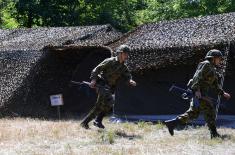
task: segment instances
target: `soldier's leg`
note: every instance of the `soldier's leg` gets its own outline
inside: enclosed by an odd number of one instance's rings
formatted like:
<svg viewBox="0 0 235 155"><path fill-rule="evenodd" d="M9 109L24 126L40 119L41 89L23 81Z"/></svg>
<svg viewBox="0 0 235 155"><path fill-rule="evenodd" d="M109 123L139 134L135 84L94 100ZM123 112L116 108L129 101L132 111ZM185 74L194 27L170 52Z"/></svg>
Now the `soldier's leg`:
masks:
<svg viewBox="0 0 235 155"><path fill-rule="evenodd" d="M195 106L193 98L190 103L190 107L185 113L178 116L177 117L177 118L180 122L182 124L186 124L192 120L198 118L198 117L200 113L200 106L198 107Z"/></svg>
<svg viewBox="0 0 235 155"><path fill-rule="evenodd" d="M89 127L88 123L98 115L102 110L102 102L104 101L104 97L103 95L99 93L97 99L96 103L95 105L83 120L81 123L81 126L87 129L89 128Z"/></svg>
<svg viewBox="0 0 235 155"><path fill-rule="evenodd" d="M114 101L113 96L112 98L112 93L108 90L103 91L105 92L104 99L104 103L103 101L101 108L102 106L102 110L101 111L96 118L94 122L94 125L100 128L105 128L105 127L102 123L102 121L104 117L105 116L111 112L113 107Z"/></svg>
<svg viewBox="0 0 235 155"><path fill-rule="evenodd" d="M102 122L103 118L105 117L105 113L103 112L101 112L96 116L95 121L98 122Z"/></svg>
<svg viewBox="0 0 235 155"><path fill-rule="evenodd" d="M101 112L96 116L95 121L98 122L102 122L103 119L106 115L111 113L113 108L111 108L107 110L107 113L102 111L103 112Z"/></svg>
<svg viewBox="0 0 235 155"><path fill-rule="evenodd" d="M190 108L183 114L182 114L171 120L168 120L164 122L166 125L170 134L173 136L174 134L174 130L176 126L185 124L189 122L191 120L196 119L199 115L200 111L200 107L196 107L194 104L193 98L190 103Z"/></svg>
<svg viewBox="0 0 235 155"><path fill-rule="evenodd" d="M100 112L96 117L94 123L93 121L94 126L96 126L100 128L105 128L105 127L102 123L102 121L105 115L105 112Z"/></svg>
<svg viewBox="0 0 235 155"><path fill-rule="evenodd" d="M215 118L216 118L215 108L212 104L205 101L202 101L202 109L204 113L204 117L208 127L210 131L211 137L212 138L221 137L218 133L216 127L216 122Z"/></svg>

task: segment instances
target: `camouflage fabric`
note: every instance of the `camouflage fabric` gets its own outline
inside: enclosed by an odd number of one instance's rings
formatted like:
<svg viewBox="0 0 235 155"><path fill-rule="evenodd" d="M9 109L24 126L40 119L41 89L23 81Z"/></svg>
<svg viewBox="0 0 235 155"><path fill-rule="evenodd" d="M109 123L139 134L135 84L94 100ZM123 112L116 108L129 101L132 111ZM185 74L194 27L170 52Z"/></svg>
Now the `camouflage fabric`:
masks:
<svg viewBox="0 0 235 155"><path fill-rule="evenodd" d="M104 79L105 83L111 87L112 89L115 88L118 81L122 76L125 80L130 80L132 77L130 73L130 72L127 67L124 63L120 63L118 59L118 57L112 57L107 59L106 59L95 68L93 70L91 74L91 79L96 79L96 81L99 77L100 76Z"/></svg>
<svg viewBox="0 0 235 155"><path fill-rule="evenodd" d="M217 94L219 94L223 92L223 88L222 90L220 83L219 85L219 78L217 73L215 67L210 61L207 60L200 63L199 64L197 69L189 85L194 92L198 90L200 90L200 91L203 96L207 96L209 91L213 91ZM201 100L199 100L200 104L197 108L194 104L193 99L191 101L190 108L183 114L177 117L183 125L184 124L189 122L189 121L197 118L201 112L204 114L205 121L206 121L209 128L210 129L214 129L215 127L215 116L216 118L215 112L215 108L211 103Z"/></svg>
<svg viewBox="0 0 235 155"><path fill-rule="evenodd" d="M202 100L198 101L200 102L200 104L197 108L194 104L193 106L193 99L192 99L190 104L190 108L183 114L178 116L177 119L179 119L182 124L185 124L189 122L190 120L197 119L200 113L202 113L204 114L204 118L210 130L216 127L215 122L215 117L216 117L215 113L215 109L213 105L212 104Z"/></svg>
<svg viewBox="0 0 235 155"><path fill-rule="evenodd" d="M192 81L190 85L191 89L194 91L200 90L203 95L207 95L210 90L214 91L217 94L221 94L223 93L223 89L222 89L219 81L219 77L216 71L216 70L215 66L209 61L207 60L200 63L199 64L197 70L194 75Z"/></svg>
<svg viewBox="0 0 235 155"><path fill-rule="evenodd" d="M222 52L216 49L213 49L211 50L206 54L205 59L209 59L215 57L223 57L222 53L220 53Z"/></svg>
<svg viewBox="0 0 235 155"><path fill-rule="evenodd" d="M130 80L132 77L127 67L124 63L120 63L117 57L112 57L107 59L106 59L96 67L92 70L91 77L92 81L93 79L97 80L101 78L102 79L104 79L104 85L106 85L110 87L110 89L104 88L100 88L97 90L98 94L97 100L95 105L93 108L86 117L83 122L88 123L95 117L100 118L97 120L101 122L104 116L111 112L114 104L114 100L112 96L115 87L116 87L118 80L122 77L127 80Z"/></svg>
<svg viewBox="0 0 235 155"><path fill-rule="evenodd" d="M130 51L131 51L129 46L126 45L122 45L118 47L116 51L117 53L121 52L130 53Z"/></svg>
<svg viewBox="0 0 235 155"><path fill-rule="evenodd" d="M112 110L114 103L114 99L113 99L111 91L108 89L99 88L98 90L98 94L97 101L95 105L92 109L88 114L84 120L86 121L84 122L88 122L95 118L96 116L99 117L99 115L103 115L101 116L103 117L111 112L112 112ZM102 121L103 118L100 118L99 121Z"/></svg>

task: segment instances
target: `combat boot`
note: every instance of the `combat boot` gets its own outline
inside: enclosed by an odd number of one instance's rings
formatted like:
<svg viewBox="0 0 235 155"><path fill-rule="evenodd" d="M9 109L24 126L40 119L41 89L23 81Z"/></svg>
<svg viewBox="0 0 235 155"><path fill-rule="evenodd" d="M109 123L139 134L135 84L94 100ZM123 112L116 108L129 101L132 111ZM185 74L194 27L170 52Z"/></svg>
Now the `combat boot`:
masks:
<svg viewBox="0 0 235 155"><path fill-rule="evenodd" d="M82 127L86 129L90 129L88 123L83 122L79 125Z"/></svg>
<svg viewBox="0 0 235 155"><path fill-rule="evenodd" d="M88 117L87 117L81 122L80 126L86 129L90 129L88 123L89 125L89 123L92 119Z"/></svg>
<svg viewBox="0 0 235 155"><path fill-rule="evenodd" d="M106 127L101 123L103 122L98 122L94 121L93 124L95 126L99 128L105 129L104 128Z"/></svg>
<svg viewBox="0 0 235 155"><path fill-rule="evenodd" d="M174 134L174 130L177 126L177 125L181 124L180 123L179 119L175 118L175 119L164 121L164 123L167 127L170 134L172 137Z"/></svg>
<svg viewBox="0 0 235 155"><path fill-rule="evenodd" d="M104 129L105 127L102 123L103 117L104 119L105 114L103 112L98 115L93 123L93 125L99 128L100 128Z"/></svg>
<svg viewBox="0 0 235 155"><path fill-rule="evenodd" d="M221 138L222 136L217 132L216 128L212 128L211 130L210 128L211 139L216 138Z"/></svg>

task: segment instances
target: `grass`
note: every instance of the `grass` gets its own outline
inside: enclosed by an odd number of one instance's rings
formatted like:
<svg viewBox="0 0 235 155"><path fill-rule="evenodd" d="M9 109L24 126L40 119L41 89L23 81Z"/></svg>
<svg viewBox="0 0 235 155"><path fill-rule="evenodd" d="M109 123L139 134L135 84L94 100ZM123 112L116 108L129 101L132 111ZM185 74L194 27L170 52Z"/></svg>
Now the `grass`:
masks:
<svg viewBox="0 0 235 155"><path fill-rule="evenodd" d="M110 154L115 155L138 154L143 154L147 155L154 154L229 154L235 154L235 130L228 128L219 128L217 131L223 135L223 139L219 139L219 138L211 140L207 127L190 127L181 131L175 130L175 136L170 136L164 125L160 123L154 124L148 122L128 123L115 124L110 122L106 119L104 122L106 129L98 129L90 124L91 130L85 130L79 126L80 122L75 120L65 121L52 121L32 119L26 119L16 118L14 119L0 119L0 155L4 154L41 155L83 155L87 154L91 155Z"/></svg>

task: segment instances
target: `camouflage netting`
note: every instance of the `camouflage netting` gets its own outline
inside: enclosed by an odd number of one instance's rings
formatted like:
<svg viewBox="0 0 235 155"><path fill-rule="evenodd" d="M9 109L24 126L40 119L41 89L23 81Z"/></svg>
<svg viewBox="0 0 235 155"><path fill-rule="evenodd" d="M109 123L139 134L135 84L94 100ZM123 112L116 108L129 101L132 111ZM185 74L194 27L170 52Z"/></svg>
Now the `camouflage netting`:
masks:
<svg viewBox="0 0 235 155"><path fill-rule="evenodd" d="M8 115L41 116L47 116L50 111L48 95L55 93L62 92L61 89L65 87L68 83L64 83L70 80L75 69L79 63L83 60L83 56L91 54L94 50L100 49L102 51L103 47L99 47L119 38L121 34L114 29L109 25L101 25L99 26L69 27L47 28L20 29L14 30L0 30L0 69L1 87L0 91L1 113L3 115ZM53 52L47 49L53 46L59 46L68 45L72 43L76 47L68 50L55 50L58 52ZM108 56L104 56L106 57L110 56L110 51L108 50ZM92 44L95 47L88 47ZM82 50L81 54L78 53ZM64 79L61 81L62 76ZM99 61L103 61L98 59L97 59Z"/></svg>
<svg viewBox="0 0 235 155"><path fill-rule="evenodd" d="M178 96L171 94L168 90L173 83L185 88L188 81L194 74L198 62L203 60L206 54L210 49L215 48L222 50L225 55L230 54L229 57L225 56L224 64L226 64L227 70L225 81L225 89L232 93L235 88L231 79L234 79L234 72L231 66L233 66L234 58L230 55L235 52L234 48L235 30L235 13L230 13L226 14L216 15L197 18L193 18L170 21L165 21L157 23L152 23L140 26L133 31L126 34L117 41L110 45L113 50L122 44L130 45L131 49L130 59L127 64L134 75L134 79L137 81L138 85L136 88L130 88L124 85L120 85L116 95L117 97L115 109L115 114L120 115L142 115L179 114L185 112L189 106L187 102L182 100L178 94ZM235 111L230 109L235 109L234 99L232 99L228 102L223 100L221 101L227 103L222 105L220 111L226 114L235 114ZM226 60L230 58L230 62ZM212 96L216 98L218 96Z"/></svg>
<svg viewBox="0 0 235 155"><path fill-rule="evenodd" d="M37 62L40 57L41 57L42 53L35 51L3 51L1 52L0 53L0 63L1 75L0 79L1 79L0 99L1 105L5 105L4 104L16 89L22 85L24 80L29 74L31 68L35 62Z"/></svg>
<svg viewBox="0 0 235 155"><path fill-rule="evenodd" d="M194 64L198 62L198 59L201 59L209 49L217 47L224 49L224 45L227 46L228 42L233 42L235 37L234 38L235 28L235 13L230 13L228 14L223 14L219 15L209 16L198 18L192 18L180 20L170 21L165 21L158 23L152 23L144 25L139 27L135 30L125 35L118 41L112 44L111 47L115 48L122 44L127 44L132 48L132 52L130 58L129 66L131 70L140 70L146 68L152 67L157 68L161 68L165 66L173 65L186 64Z"/></svg>
<svg viewBox="0 0 235 155"><path fill-rule="evenodd" d="M227 71L225 81L225 87L230 91L234 89L233 81L234 77L234 30L235 13L211 16L147 24L139 27L135 30L124 35L116 31L110 25L75 27L59 28L41 28L10 30L0 30L0 64L1 90L0 100L2 105L1 110L1 115L14 115L44 117L49 117L54 109L50 108L49 95L60 93L64 95L66 104L62 110L85 112L94 104L94 96L89 100L78 95L79 93L73 88L68 87L70 79L78 81L88 80L91 69L111 54L111 50L103 45L108 46L114 49L122 44L126 44L130 46L132 50L130 56L130 62L127 64L133 73L134 77L138 84L136 88L132 88L122 85L119 86L116 94L116 103L115 108L116 114L126 115L131 114L144 114L148 115L171 114L178 114L183 112L188 108L188 104L181 100L180 97L169 94L168 90L171 84L174 83L184 86L194 73L197 63L204 58L207 51L212 48L217 48L224 51L229 51L229 57L227 63ZM231 100L224 111L228 114L235 114L235 111L225 111L231 109L235 109L233 102L235 100Z"/></svg>
<svg viewBox="0 0 235 155"><path fill-rule="evenodd" d="M24 29L10 30L12 31L2 30L0 32L1 36L0 41L0 51L26 50L39 50L48 45L57 46L67 44L72 44L74 43L80 45L104 45L117 39L122 35L118 32L109 25L98 25L96 26L71 27L39 28Z"/></svg>

